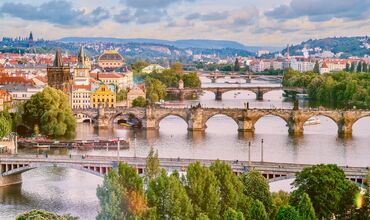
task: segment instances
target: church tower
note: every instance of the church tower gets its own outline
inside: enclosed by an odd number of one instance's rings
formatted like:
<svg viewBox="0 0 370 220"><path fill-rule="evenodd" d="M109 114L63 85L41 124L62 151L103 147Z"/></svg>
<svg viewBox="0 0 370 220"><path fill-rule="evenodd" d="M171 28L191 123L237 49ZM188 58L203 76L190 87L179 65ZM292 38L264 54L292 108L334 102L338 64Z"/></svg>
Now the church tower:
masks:
<svg viewBox="0 0 370 220"><path fill-rule="evenodd" d="M32 47L34 45L34 41L33 34L31 31L28 39L28 47Z"/></svg>
<svg viewBox="0 0 370 220"><path fill-rule="evenodd" d="M60 49L57 49L54 62L52 66L47 66L47 71L48 85L51 87L61 90L68 95L70 95L72 87L72 81L70 71L70 67L63 64L63 61Z"/></svg>
<svg viewBox="0 0 370 220"><path fill-rule="evenodd" d="M91 67L89 58L85 55L84 49L82 46L78 54L78 63L76 67L74 69L74 74L73 81L74 79L74 84L79 85L89 85L90 83L90 76L89 71L90 73L90 67Z"/></svg>

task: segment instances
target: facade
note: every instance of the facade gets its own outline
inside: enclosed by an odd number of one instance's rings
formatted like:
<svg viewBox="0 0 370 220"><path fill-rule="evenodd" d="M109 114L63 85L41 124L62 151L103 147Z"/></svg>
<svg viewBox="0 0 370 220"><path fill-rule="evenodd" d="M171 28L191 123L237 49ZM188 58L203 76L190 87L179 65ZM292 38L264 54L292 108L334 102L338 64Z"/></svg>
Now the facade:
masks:
<svg viewBox="0 0 370 220"><path fill-rule="evenodd" d="M12 97L10 93L8 91L4 90L0 90L0 111L4 111L2 110L10 108L12 107Z"/></svg>
<svg viewBox="0 0 370 220"><path fill-rule="evenodd" d="M5 85L7 86L3 86L2 89L6 90L11 94L12 98L13 104L16 103L28 100L32 97L31 96L43 90L43 87L39 87L27 85Z"/></svg>
<svg viewBox="0 0 370 220"><path fill-rule="evenodd" d="M69 95L71 94L72 84L72 79L69 66L64 66L60 49L59 48L56 52L55 59L53 65L54 66L49 66L47 67L47 71L48 85L53 88L58 89Z"/></svg>
<svg viewBox="0 0 370 220"><path fill-rule="evenodd" d="M89 85L74 85L71 97L71 102L73 110L74 109L87 109L91 107L91 86Z"/></svg>
<svg viewBox="0 0 370 220"><path fill-rule="evenodd" d="M117 50L105 50L103 54L98 57L97 62L98 66L105 69L106 68L118 68L124 66L125 62L123 56L119 54Z"/></svg>
<svg viewBox="0 0 370 220"><path fill-rule="evenodd" d="M135 87L131 89L127 94L127 107L132 107L132 103L136 98L140 97L140 96L145 98L146 96L145 92L139 87Z"/></svg>
<svg viewBox="0 0 370 220"><path fill-rule="evenodd" d="M330 71L328 66L326 62L325 62L321 65L320 70L320 74L329 73Z"/></svg>
<svg viewBox="0 0 370 220"><path fill-rule="evenodd" d="M291 67L292 69L297 71L302 72L312 71L314 69L315 63L316 62L309 60L311 59L303 58L293 58L291 61Z"/></svg>
<svg viewBox="0 0 370 220"><path fill-rule="evenodd" d="M103 83L100 83L92 85L91 92L91 97L90 106L93 108L97 108L100 106L106 108L112 108L116 107L116 95L115 91L116 89L114 85L107 85Z"/></svg>

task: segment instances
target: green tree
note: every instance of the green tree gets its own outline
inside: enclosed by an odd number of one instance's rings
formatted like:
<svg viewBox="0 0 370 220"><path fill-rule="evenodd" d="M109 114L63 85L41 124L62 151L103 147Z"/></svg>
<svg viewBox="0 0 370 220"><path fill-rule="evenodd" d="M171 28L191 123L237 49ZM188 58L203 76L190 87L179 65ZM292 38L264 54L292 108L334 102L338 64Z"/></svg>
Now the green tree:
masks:
<svg viewBox="0 0 370 220"><path fill-rule="evenodd" d="M255 200L258 200L262 202L267 212L267 213L271 214L272 212L272 198L270 192L268 183L266 179L262 175L259 171L258 171L254 169L244 174L241 177L244 187L244 194L249 197Z"/></svg>
<svg viewBox="0 0 370 220"><path fill-rule="evenodd" d="M363 62L362 65L362 72L367 73L368 71L368 66L366 62Z"/></svg>
<svg viewBox="0 0 370 220"><path fill-rule="evenodd" d="M355 72L356 63L354 62L352 62L350 67L350 71L351 73Z"/></svg>
<svg viewBox="0 0 370 220"><path fill-rule="evenodd" d="M346 72L350 72L350 65L347 61L345 69Z"/></svg>
<svg viewBox="0 0 370 220"><path fill-rule="evenodd" d="M239 70L240 72L240 65L239 60L237 57L234 63L234 71L238 72Z"/></svg>
<svg viewBox="0 0 370 220"><path fill-rule="evenodd" d="M142 96L140 96L136 98L132 101L132 106L135 107L145 107L147 103L146 99Z"/></svg>
<svg viewBox="0 0 370 220"><path fill-rule="evenodd" d="M201 212L205 214L211 219L219 219L221 206L220 201L220 194L216 177L211 170L207 167L203 166L198 162L188 165L186 180L186 188L193 205L194 211L195 216L199 216Z"/></svg>
<svg viewBox="0 0 370 220"><path fill-rule="evenodd" d="M11 133L12 129L12 120L10 116L7 112L1 112L0 115L0 139L6 137L4 136L8 136Z"/></svg>
<svg viewBox="0 0 370 220"><path fill-rule="evenodd" d="M267 220L269 219L264 206L263 203L258 200L255 200L251 205L248 212L248 216L247 219L250 220Z"/></svg>
<svg viewBox="0 0 370 220"><path fill-rule="evenodd" d="M158 155L158 150L154 151L153 147L150 147L150 150L146 160L145 175L147 182L154 179L158 177L161 173L160 165Z"/></svg>
<svg viewBox="0 0 370 220"><path fill-rule="evenodd" d="M230 166L224 162L218 160L210 166L210 169L214 174L217 180L218 186L220 193L220 200L221 208L220 212L221 216L228 208L230 208L237 210L239 202L242 198L243 194L243 184L237 176L233 172Z"/></svg>
<svg viewBox="0 0 370 220"><path fill-rule="evenodd" d="M316 218L315 211L313 207L312 203L307 193L303 193L297 209L300 217L305 220L315 220Z"/></svg>
<svg viewBox="0 0 370 220"><path fill-rule="evenodd" d="M184 84L184 87L189 88L199 88L201 86L201 82L196 72L190 72L192 73L185 74L182 76Z"/></svg>
<svg viewBox="0 0 370 220"><path fill-rule="evenodd" d="M360 73L361 71L362 73L362 62L358 62L356 68L356 72Z"/></svg>
<svg viewBox="0 0 370 220"><path fill-rule="evenodd" d="M301 219L298 213L294 208L295 207L289 206L282 206L278 211L278 212L275 217L275 220L301 220ZM307 220L304 218L302 218L302 220Z"/></svg>
<svg viewBox="0 0 370 220"><path fill-rule="evenodd" d="M117 94L117 98L116 96L117 101L123 101L127 99L127 90L125 89L121 89Z"/></svg>
<svg viewBox="0 0 370 220"><path fill-rule="evenodd" d="M75 117L69 104L68 97L61 91L50 87L46 87L43 91L31 96L30 100L25 102L22 116L23 122L31 130L38 126L42 134L53 137L71 136L75 136L76 122Z"/></svg>
<svg viewBox="0 0 370 220"><path fill-rule="evenodd" d="M159 80L152 78L146 78L145 82L146 88L146 95L149 102L150 103L154 103L159 101L160 100L165 98L166 94L166 86Z"/></svg>
<svg viewBox="0 0 370 220"><path fill-rule="evenodd" d="M196 218L196 220L209 220L208 216L206 214L202 213L200 213Z"/></svg>
<svg viewBox="0 0 370 220"><path fill-rule="evenodd" d="M281 208L280 207L289 205L289 193L285 192L280 190L281 191L271 193L272 199L273 208L273 212L272 212L271 216L276 216L277 211Z"/></svg>
<svg viewBox="0 0 370 220"><path fill-rule="evenodd" d="M142 70L143 69L148 66L151 65L147 62L142 60L140 60L135 63L131 64L131 67L134 73L140 73Z"/></svg>
<svg viewBox="0 0 370 220"><path fill-rule="evenodd" d="M107 219L113 220L128 219L135 219L140 218L146 214L148 210L147 203L144 192L143 183L142 178L137 173L135 169L126 164L120 162L117 169L111 170L104 178L103 184L97 188L97 195L100 205L100 210L96 219L106 220Z"/></svg>
<svg viewBox="0 0 370 220"><path fill-rule="evenodd" d="M235 211L234 209L230 208L229 208L225 211L224 216L224 220L244 220L244 218L243 213L239 211Z"/></svg>
<svg viewBox="0 0 370 220"><path fill-rule="evenodd" d="M193 210L191 202L188 196L184 187L176 175L167 176L166 170L162 170L161 175L156 178L151 180L147 191L149 205L152 207L155 207L158 220L159 219L192 219L193 215Z"/></svg>
<svg viewBox="0 0 370 220"><path fill-rule="evenodd" d="M295 181L291 184L297 189L292 194L290 203L296 207L302 197L303 193L307 193L312 202L315 212L317 218L330 218L334 215L339 216L349 212L347 211L353 207L353 200L354 196L358 191L357 187L351 182L345 178L344 171L335 165L325 165L321 164L306 168L297 174Z"/></svg>
<svg viewBox="0 0 370 220"><path fill-rule="evenodd" d="M320 74L320 68L319 63L320 62L316 61L314 67L313 72L317 74Z"/></svg>
<svg viewBox="0 0 370 220"><path fill-rule="evenodd" d="M16 216L16 220L76 220L80 219L78 217L74 217L70 215L59 215L55 213L46 211L44 210L31 210L31 211L21 214L20 214Z"/></svg>

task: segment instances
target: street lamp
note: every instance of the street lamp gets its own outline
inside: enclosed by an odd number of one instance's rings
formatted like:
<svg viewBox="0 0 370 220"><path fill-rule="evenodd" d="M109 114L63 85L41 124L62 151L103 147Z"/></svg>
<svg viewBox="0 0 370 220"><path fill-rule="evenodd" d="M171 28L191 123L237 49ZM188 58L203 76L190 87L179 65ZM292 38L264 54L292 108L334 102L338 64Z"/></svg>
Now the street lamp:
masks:
<svg viewBox="0 0 370 220"><path fill-rule="evenodd" d="M251 142L249 142L248 145L248 166L251 167Z"/></svg>
<svg viewBox="0 0 370 220"><path fill-rule="evenodd" d="M263 162L263 145L264 141L262 138L261 143L261 162Z"/></svg>

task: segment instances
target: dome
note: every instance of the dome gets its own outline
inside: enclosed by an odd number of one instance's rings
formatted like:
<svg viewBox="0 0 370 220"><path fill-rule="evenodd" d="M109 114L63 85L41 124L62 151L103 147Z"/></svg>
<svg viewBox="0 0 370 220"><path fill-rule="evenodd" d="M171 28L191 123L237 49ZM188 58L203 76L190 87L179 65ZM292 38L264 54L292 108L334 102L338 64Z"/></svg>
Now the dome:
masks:
<svg viewBox="0 0 370 220"><path fill-rule="evenodd" d="M99 56L98 61L124 61L124 60L123 56L118 53L118 51L114 50L110 50L108 51L104 51L104 53L103 54Z"/></svg>

